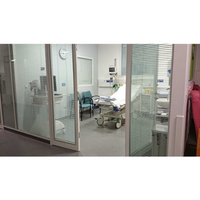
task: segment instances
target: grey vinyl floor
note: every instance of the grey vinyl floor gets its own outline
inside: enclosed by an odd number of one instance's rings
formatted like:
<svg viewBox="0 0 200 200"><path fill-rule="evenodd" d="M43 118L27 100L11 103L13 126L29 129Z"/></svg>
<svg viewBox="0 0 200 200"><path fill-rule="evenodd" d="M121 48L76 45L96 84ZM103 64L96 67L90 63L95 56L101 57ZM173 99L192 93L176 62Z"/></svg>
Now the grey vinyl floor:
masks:
<svg viewBox="0 0 200 200"><path fill-rule="evenodd" d="M116 129L114 123L106 123L101 127L96 124L95 117L99 117L98 116L97 112L94 117L89 118L89 114L85 113L83 116L83 120L80 124L81 136L81 151L77 152L59 147L53 146L45 142L16 133L11 131L5 130L0 130L0 156L125 156L125 126L123 125L120 129Z"/></svg>

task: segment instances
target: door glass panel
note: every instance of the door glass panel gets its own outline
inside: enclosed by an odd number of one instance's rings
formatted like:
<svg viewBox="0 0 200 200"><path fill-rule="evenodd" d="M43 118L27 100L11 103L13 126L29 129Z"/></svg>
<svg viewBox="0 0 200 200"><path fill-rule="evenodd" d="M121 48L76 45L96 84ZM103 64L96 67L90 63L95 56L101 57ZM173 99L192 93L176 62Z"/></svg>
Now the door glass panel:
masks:
<svg viewBox="0 0 200 200"><path fill-rule="evenodd" d="M130 132L130 155L135 156L151 156L166 155L167 137L168 127L169 105L169 93L170 83L168 75L168 72L171 67L172 45L146 44L133 44L132 47L131 92Z"/></svg>
<svg viewBox="0 0 200 200"><path fill-rule="evenodd" d="M15 127L14 118L14 113L13 100L11 82L10 64L9 53L8 44L0 44L0 83L1 95L2 109L2 113L3 117L4 125L7 126L14 128Z"/></svg>
<svg viewBox="0 0 200 200"><path fill-rule="evenodd" d="M16 105L16 109L17 121L18 129L27 132L47 138L50 138L49 129L48 99L47 82L46 68L45 51L45 44L13 44L14 70L13 69L14 77L14 82Z"/></svg>
<svg viewBox="0 0 200 200"><path fill-rule="evenodd" d="M52 44L51 47L51 62L53 78L54 90L54 107L55 129L55 140L75 144L75 126L74 103L74 84L73 73L72 44Z"/></svg>

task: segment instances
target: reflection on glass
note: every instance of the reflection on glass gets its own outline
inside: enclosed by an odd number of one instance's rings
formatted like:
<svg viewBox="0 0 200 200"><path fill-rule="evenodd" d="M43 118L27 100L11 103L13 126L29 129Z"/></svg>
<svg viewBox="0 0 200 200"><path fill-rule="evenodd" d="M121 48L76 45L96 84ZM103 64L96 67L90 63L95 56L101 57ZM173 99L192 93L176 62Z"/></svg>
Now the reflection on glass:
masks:
<svg viewBox="0 0 200 200"><path fill-rule="evenodd" d="M54 78L54 106L55 128L55 138L56 140L70 143L75 144L75 121L73 101L74 86L73 81L73 72L72 49L72 45L68 44L54 44L52 45L51 46L51 59L52 71Z"/></svg>
<svg viewBox="0 0 200 200"><path fill-rule="evenodd" d="M45 44L13 44L14 72L14 76L15 94L18 129L27 132L47 138L50 138L49 129L48 99L46 71L45 48Z"/></svg>
<svg viewBox="0 0 200 200"><path fill-rule="evenodd" d="M6 44L0 44L0 83L2 108L2 113L3 117L4 125L10 127L15 128L14 117L13 98L12 93L11 82L10 63L8 45Z"/></svg>
<svg viewBox="0 0 200 200"><path fill-rule="evenodd" d="M130 128L130 155L135 156L152 156L166 155L166 151L167 141L169 108L169 93L170 83L168 75L168 69L171 68L172 45L146 44L132 44L132 58L131 91L131 105Z"/></svg>

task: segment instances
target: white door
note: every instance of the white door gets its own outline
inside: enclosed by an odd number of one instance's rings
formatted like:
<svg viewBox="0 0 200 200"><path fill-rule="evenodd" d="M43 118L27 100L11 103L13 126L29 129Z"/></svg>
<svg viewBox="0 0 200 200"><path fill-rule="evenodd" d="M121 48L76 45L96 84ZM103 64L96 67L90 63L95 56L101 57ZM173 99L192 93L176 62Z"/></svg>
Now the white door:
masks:
<svg viewBox="0 0 200 200"><path fill-rule="evenodd" d="M72 44L52 44L50 45L46 45L47 58L49 62L50 67L48 76L50 77L49 85L51 88L51 97L49 101L51 108L50 117L50 121L52 121L51 128L54 131L51 131L51 144L54 145L59 146L77 151L80 151L80 134L79 111L79 107L77 83L77 64L76 49L76 45Z"/></svg>

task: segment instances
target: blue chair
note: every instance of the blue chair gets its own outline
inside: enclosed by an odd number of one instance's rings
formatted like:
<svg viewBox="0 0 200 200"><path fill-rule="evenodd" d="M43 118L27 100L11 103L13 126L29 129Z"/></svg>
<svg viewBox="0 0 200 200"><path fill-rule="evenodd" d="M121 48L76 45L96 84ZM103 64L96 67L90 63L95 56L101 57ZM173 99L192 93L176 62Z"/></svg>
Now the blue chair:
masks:
<svg viewBox="0 0 200 200"><path fill-rule="evenodd" d="M81 96L79 92L79 104L81 120L82 122L82 117L83 113L85 110L86 109L88 110L89 107L90 115L91 118L91 108L92 102L90 98L84 97ZM74 106L74 94L70 94L70 105L71 107L70 116L71 118L73 108ZM86 102L88 103L83 103Z"/></svg>
<svg viewBox="0 0 200 200"><path fill-rule="evenodd" d="M94 116L94 111L95 109L99 109L99 106L96 106L96 100L99 99L100 96L98 95L94 95L93 97L90 91L85 91L87 92L83 92L83 97L88 99L85 99L85 103L93 102L92 103L92 112ZM100 108L100 112L101 114L101 110Z"/></svg>
<svg viewBox="0 0 200 200"><path fill-rule="evenodd" d="M91 119L91 115L92 109L91 111L92 100L90 98L86 97L82 97L79 92L79 104L81 117L81 121L82 121L82 117L84 110L89 108L90 116Z"/></svg>

